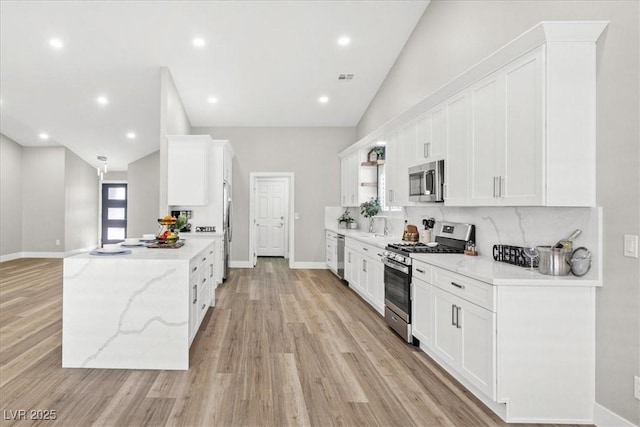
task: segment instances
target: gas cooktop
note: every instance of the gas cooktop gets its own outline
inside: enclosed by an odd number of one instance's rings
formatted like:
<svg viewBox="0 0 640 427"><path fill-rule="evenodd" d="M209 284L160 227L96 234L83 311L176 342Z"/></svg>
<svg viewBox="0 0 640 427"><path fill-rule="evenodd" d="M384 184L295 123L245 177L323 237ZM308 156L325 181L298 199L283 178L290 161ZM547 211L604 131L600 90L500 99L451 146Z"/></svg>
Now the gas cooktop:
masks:
<svg viewBox="0 0 640 427"><path fill-rule="evenodd" d="M404 252L409 253L464 253L464 248L449 246L442 244L438 244L435 246L430 246L423 243L415 242L410 243L408 242L399 243L389 244L386 249L393 249Z"/></svg>

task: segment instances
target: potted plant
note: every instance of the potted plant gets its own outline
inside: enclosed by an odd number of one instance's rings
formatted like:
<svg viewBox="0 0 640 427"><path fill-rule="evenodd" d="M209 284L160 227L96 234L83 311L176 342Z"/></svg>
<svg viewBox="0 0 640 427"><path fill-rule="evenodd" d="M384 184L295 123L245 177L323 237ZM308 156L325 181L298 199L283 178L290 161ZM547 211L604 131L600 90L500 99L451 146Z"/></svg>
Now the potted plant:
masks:
<svg viewBox="0 0 640 427"><path fill-rule="evenodd" d="M346 209L344 213L338 218L339 224L339 228L357 228L357 224L355 223L355 219L350 215L349 209Z"/></svg>
<svg viewBox="0 0 640 427"><path fill-rule="evenodd" d="M372 198L368 201L364 202L360 205L361 210L361 214L366 218L370 219L369 232L372 233L373 231L373 221L374 223L373 217L379 213L381 209L380 202L378 198Z"/></svg>

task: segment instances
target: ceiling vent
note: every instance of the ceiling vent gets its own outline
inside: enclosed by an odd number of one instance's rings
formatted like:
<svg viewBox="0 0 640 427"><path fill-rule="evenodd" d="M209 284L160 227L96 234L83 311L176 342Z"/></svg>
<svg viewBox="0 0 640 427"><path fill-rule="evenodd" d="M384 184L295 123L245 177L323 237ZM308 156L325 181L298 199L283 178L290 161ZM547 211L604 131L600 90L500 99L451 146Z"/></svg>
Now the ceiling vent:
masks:
<svg viewBox="0 0 640 427"><path fill-rule="evenodd" d="M339 74L338 79L339 80L341 80L346 81L351 80L354 78L354 74Z"/></svg>

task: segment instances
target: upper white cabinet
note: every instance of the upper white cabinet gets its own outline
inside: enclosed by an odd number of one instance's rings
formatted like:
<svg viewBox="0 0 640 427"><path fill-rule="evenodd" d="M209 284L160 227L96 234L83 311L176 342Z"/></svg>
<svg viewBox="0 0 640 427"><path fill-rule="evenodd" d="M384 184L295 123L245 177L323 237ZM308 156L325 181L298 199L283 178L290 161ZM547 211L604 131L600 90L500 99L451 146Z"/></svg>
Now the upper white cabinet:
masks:
<svg viewBox="0 0 640 427"><path fill-rule="evenodd" d="M469 124L469 91L462 91L464 92L450 98L445 104L446 112L447 156L445 164L445 174L444 197L446 205L463 205L467 203L468 187L468 178Z"/></svg>
<svg viewBox="0 0 640 427"><path fill-rule="evenodd" d="M167 176L168 182L167 195L168 205L199 206L206 205L208 201L208 167L207 163L209 156L209 137L177 136L169 136L168 141L168 165Z"/></svg>
<svg viewBox="0 0 640 427"><path fill-rule="evenodd" d="M342 176L341 183L341 205L344 207L354 207L359 206L360 202L359 190L360 184L359 170L360 166L359 157L359 152L356 151L341 159L341 172Z"/></svg>
<svg viewBox="0 0 640 427"><path fill-rule="evenodd" d="M411 204L407 200L407 168L412 165L445 158L445 206L595 206L596 143L595 137L596 61L596 42L608 23L599 21L563 21L559 22L541 22L443 86L416 105L385 124L375 133L383 133L387 142L386 183L388 205L399 206Z"/></svg>

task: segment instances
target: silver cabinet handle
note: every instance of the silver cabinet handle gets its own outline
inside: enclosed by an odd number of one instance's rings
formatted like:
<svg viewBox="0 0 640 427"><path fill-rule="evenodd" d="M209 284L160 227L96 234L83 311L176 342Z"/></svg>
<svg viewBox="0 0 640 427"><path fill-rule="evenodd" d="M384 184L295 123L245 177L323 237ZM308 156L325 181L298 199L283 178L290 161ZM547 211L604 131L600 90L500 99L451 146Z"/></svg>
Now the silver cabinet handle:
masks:
<svg viewBox="0 0 640 427"><path fill-rule="evenodd" d="M205 283L207 279L205 278L203 278L201 282L204 284Z"/></svg>
<svg viewBox="0 0 640 427"><path fill-rule="evenodd" d="M205 262L206 261L206 257L203 257L202 260L202 262Z"/></svg>
<svg viewBox="0 0 640 427"><path fill-rule="evenodd" d="M425 271L418 268L416 268L416 271L420 273L425 274Z"/></svg>
<svg viewBox="0 0 640 427"><path fill-rule="evenodd" d="M202 307L202 309L205 309L206 305L207 304L203 304Z"/></svg>
<svg viewBox="0 0 640 427"><path fill-rule="evenodd" d="M363 248L365 247L361 248L365 251L368 251L368 248Z"/></svg>
<svg viewBox="0 0 640 427"><path fill-rule="evenodd" d="M367 261L365 260L363 260L363 272L367 272Z"/></svg>
<svg viewBox="0 0 640 427"><path fill-rule="evenodd" d="M460 322L460 313L461 307L457 306L456 309L456 327L459 329L463 328Z"/></svg>
<svg viewBox="0 0 640 427"><path fill-rule="evenodd" d="M192 303L195 304L197 300L197 285L195 285L193 286L194 292L194 299Z"/></svg>
<svg viewBox="0 0 640 427"><path fill-rule="evenodd" d="M457 309L456 311L456 306L452 304L451 309L451 322L452 326L456 326L456 323L455 316Z"/></svg>
<svg viewBox="0 0 640 427"><path fill-rule="evenodd" d="M192 270L192 272L198 271L197 270L197 266L194 266Z"/></svg>
<svg viewBox="0 0 640 427"><path fill-rule="evenodd" d="M451 282L451 286L452 285L460 289L465 289L465 286L463 285L458 284L454 282Z"/></svg>
<svg viewBox="0 0 640 427"><path fill-rule="evenodd" d="M493 198L496 198L497 196L497 178L495 175L493 178Z"/></svg>
<svg viewBox="0 0 640 427"><path fill-rule="evenodd" d="M499 196L500 198L504 197L504 186L505 178L502 176L500 176L499 179Z"/></svg>
<svg viewBox="0 0 640 427"><path fill-rule="evenodd" d="M351 261L351 257L352 253L350 251L348 254L348 263L349 263L353 262Z"/></svg>
<svg viewBox="0 0 640 427"><path fill-rule="evenodd" d="M426 158L430 157L430 149L431 143L429 142L424 144L424 157Z"/></svg>

